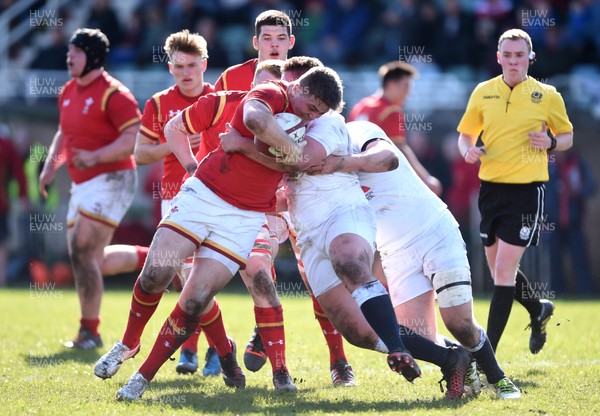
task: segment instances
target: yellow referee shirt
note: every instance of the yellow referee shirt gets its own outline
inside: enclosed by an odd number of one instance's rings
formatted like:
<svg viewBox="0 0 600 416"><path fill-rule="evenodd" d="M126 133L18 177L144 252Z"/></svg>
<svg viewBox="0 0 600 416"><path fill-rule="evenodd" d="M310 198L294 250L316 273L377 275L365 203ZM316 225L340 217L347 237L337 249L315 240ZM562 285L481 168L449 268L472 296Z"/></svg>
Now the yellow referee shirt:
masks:
<svg viewBox="0 0 600 416"><path fill-rule="evenodd" d="M563 99L555 87L539 82L530 76L512 89L505 83L501 75L478 85L471 95L465 112L457 128L458 132L477 137L482 133L481 139L486 148L486 155L482 155L479 179L490 182L518 184L549 181L547 150L537 150L530 146L528 132L541 131L543 121L554 135L570 132L573 127L567 115Z"/></svg>

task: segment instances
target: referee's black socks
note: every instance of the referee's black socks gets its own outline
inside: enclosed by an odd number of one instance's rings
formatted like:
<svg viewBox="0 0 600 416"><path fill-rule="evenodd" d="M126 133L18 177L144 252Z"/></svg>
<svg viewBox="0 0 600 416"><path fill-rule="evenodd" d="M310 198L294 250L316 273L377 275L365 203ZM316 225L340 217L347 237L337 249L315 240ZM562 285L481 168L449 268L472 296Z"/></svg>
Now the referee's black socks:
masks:
<svg viewBox="0 0 600 416"><path fill-rule="evenodd" d="M516 289L514 299L518 301L529 313L532 317L538 316L541 312L541 305L540 300L535 291L531 286L527 278L522 271L518 268L516 278Z"/></svg>

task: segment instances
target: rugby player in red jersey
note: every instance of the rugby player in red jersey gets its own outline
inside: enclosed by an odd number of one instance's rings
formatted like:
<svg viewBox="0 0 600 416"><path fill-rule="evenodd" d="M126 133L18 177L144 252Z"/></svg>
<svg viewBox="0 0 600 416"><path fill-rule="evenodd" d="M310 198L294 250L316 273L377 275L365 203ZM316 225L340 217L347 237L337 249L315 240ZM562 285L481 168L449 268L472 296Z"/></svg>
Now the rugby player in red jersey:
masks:
<svg viewBox="0 0 600 416"><path fill-rule="evenodd" d="M136 134L139 128L141 115L135 98L122 83L108 74L103 68L109 49L109 42L105 35L97 29L77 29L70 39L67 57L67 67L72 79L65 84L58 100L60 114L59 127L55 135L39 179L40 192L43 197L47 197L46 186L52 182L59 167L66 163L69 174L73 182L67 217L67 243L80 303L81 316L79 333L74 340L65 344L69 347L88 349L102 347L102 342L98 331L100 307L103 291L102 269L105 262L105 250L134 197L137 180L133 151Z"/></svg>

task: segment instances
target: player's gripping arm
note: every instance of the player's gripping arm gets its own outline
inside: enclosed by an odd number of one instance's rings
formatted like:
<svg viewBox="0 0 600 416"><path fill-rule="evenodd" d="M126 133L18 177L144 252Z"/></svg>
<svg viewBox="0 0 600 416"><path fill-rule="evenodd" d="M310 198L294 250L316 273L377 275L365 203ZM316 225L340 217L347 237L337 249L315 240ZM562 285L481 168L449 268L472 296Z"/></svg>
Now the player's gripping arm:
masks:
<svg viewBox="0 0 600 416"><path fill-rule="evenodd" d="M182 118L183 111L170 120L165 127L164 132L166 141L170 149L182 165L191 176L194 173L198 165L197 161L192 150L192 147L188 138L188 133Z"/></svg>
<svg viewBox="0 0 600 416"><path fill-rule="evenodd" d="M307 169L307 173L314 174L328 174L336 172L366 172L370 173L385 172L393 170L398 167L399 161L397 156L392 149L392 145L384 140L374 140L369 143L364 151L357 154L342 156L338 156L330 155L319 163Z"/></svg>
<svg viewBox="0 0 600 416"><path fill-rule="evenodd" d="M288 158L293 161L300 160L302 153L302 147L292 140L279 125L267 105L256 99L251 99L244 103L243 120L245 125L258 139L267 144L276 148L285 155L284 162Z"/></svg>
<svg viewBox="0 0 600 416"><path fill-rule="evenodd" d="M234 128L228 124L226 132L219 135L221 142L221 146L226 153L240 153L270 169L282 172L290 172L299 171L298 167L291 164L293 162L289 156L285 159L285 164L282 158L267 156L259 152L255 146L253 141L243 136ZM304 148L306 142L300 142L299 147ZM304 153L302 157L304 159Z"/></svg>
<svg viewBox="0 0 600 416"><path fill-rule="evenodd" d="M59 128L55 134L39 178L39 190L42 197L47 198L47 194L46 187L54 180L56 172L66 161L66 153L61 129Z"/></svg>

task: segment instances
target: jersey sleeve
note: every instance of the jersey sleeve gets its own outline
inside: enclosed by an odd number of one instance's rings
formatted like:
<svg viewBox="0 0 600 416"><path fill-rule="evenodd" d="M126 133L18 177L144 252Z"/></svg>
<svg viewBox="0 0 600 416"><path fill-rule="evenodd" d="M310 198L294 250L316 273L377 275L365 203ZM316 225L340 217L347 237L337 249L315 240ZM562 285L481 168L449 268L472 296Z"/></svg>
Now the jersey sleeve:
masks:
<svg viewBox="0 0 600 416"><path fill-rule="evenodd" d="M458 132L477 137L481 132L483 128L483 117L479 107L479 88L476 88L473 92L470 97L464 114L457 128Z"/></svg>
<svg viewBox="0 0 600 416"><path fill-rule="evenodd" d="M568 117L565 105L561 95L559 92L556 91L550 95L550 101L548 113L548 125L553 135L555 135L569 132L573 130L573 126Z"/></svg>
<svg viewBox="0 0 600 416"><path fill-rule="evenodd" d="M105 110L108 118L115 128L120 132L124 131L127 128L140 122L141 116L137 102L131 93L117 88L116 90L107 93L109 94L106 99Z"/></svg>
<svg viewBox="0 0 600 416"><path fill-rule="evenodd" d="M229 70L227 68L219 77L215 83L214 86L214 91L223 91L227 90L227 75Z"/></svg>
<svg viewBox="0 0 600 416"><path fill-rule="evenodd" d="M160 121L157 110L157 106L154 98L151 98L146 101L143 113L141 122L140 133L149 139L155 141L159 141L160 137L161 130Z"/></svg>
<svg viewBox="0 0 600 416"><path fill-rule="evenodd" d="M183 110L182 115L183 123L189 134L199 134L212 126L216 119L218 119L223 111L226 101L226 94L212 94L200 97L195 103Z"/></svg>
<svg viewBox="0 0 600 416"><path fill-rule="evenodd" d="M271 110L272 114L283 112L287 109L288 105L287 97L279 86L272 84L261 84L247 94L245 101L253 100L257 100L263 103Z"/></svg>

